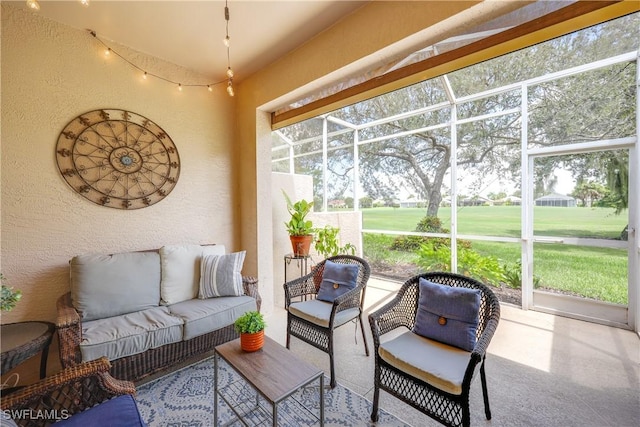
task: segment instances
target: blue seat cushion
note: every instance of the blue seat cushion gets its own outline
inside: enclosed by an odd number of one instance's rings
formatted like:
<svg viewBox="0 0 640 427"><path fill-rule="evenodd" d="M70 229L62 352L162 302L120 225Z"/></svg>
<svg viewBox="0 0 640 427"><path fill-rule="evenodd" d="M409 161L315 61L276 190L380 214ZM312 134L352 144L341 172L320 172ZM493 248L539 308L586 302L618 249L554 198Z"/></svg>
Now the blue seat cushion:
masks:
<svg viewBox="0 0 640 427"><path fill-rule="evenodd" d="M56 426L71 427L146 427L145 423L142 419L135 402L132 396L127 394L116 397L75 415L67 419L56 423Z"/></svg>
<svg viewBox="0 0 640 427"><path fill-rule="evenodd" d="M439 341L443 343L457 347L467 351L472 351L476 343L476 334L479 321L479 311L481 299L481 290L444 285L431 282L423 278L419 278L419 298L417 314L413 332L424 337Z"/></svg>

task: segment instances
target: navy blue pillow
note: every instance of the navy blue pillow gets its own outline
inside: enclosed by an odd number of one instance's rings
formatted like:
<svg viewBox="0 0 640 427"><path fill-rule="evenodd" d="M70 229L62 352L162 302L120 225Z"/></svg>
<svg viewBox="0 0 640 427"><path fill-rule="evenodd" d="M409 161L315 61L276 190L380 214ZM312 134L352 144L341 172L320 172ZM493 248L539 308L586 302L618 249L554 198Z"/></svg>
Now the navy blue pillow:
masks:
<svg viewBox="0 0 640 427"><path fill-rule="evenodd" d="M481 290L436 284L420 277L419 282L419 303L413 332L419 335L445 343L471 352L476 344L476 333L479 321L479 310L481 298Z"/></svg>
<svg viewBox="0 0 640 427"><path fill-rule="evenodd" d="M341 295L356 287L359 269L359 265L355 264L341 264L326 260L321 283L316 299L332 303L336 298Z"/></svg>
<svg viewBox="0 0 640 427"><path fill-rule="evenodd" d="M84 427L146 427L145 423L142 419L135 401L131 395L125 394L114 398L70 417L57 423L56 426L60 426L69 427L73 426Z"/></svg>

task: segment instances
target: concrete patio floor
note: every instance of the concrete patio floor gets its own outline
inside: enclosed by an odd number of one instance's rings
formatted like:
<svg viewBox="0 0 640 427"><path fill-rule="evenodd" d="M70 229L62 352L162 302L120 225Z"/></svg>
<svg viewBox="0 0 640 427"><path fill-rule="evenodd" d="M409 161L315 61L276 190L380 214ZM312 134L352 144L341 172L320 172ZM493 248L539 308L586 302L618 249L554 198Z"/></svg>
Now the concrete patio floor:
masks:
<svg viewBox="0 0 640 427"><path fill-rule="evenodd" d="M640 426L640 340L635 332L532 311L526 311L508 304L501 304L501 321L489 347L486 363L489 396L492 413L492 421L485 419L480 380L475 378L471 392L471 423L475 426L616 426ZM373 392L374 358L365 356L361 333L352 323L336 329L336 376L340 384L372 400ZM380 406L412 426L438 426L437 422L396 399L385 392L381 392ZM400 284L372 278L368 283L365 307L367 312L375 310L390 300ZM286 312L283 307L282 296L277 294L275 312L267 318L267 335L284 345L286 340ZM297 339L291 338L291 351L329 373L329 360L328 355ZM371 349L373 345L367 319L365 315L365 331ZM362 425L370 425L366 419Z"/></svg>

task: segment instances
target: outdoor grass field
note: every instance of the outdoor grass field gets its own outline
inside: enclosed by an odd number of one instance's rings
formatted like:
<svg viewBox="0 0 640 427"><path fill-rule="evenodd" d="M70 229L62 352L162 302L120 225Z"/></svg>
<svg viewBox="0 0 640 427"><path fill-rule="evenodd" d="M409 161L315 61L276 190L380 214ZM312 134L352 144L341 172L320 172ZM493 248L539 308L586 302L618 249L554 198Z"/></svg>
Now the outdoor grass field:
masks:
<svg viewBox="0 0 640 427"><path fill-rule="evenodd" d="M540 286L588 298L620 304L628 304L627 282L627 250L568 245L535 243L534 248L534 275L540 279ZM536 236L546 236L618 239L627 222L626 212L617 216L611 208L592 208L534 207L534 231ZM458 234L509 237L521 237L520 206L480 206L476 207L459 207L458 212ZM425 209L413 208L372 208L363 210L363 229L402 231L414 231L417 223L425 214ZM521 259L519 243L492 242L474 240L471 247L483 256L495 256L503 264L515 265ZM365 235L365 254L380 257L382 252L394 262L415 262L418 256L414 253L402 253L386 250L396 236ZM440 208L438 215L444 228L450 228L451 208Z"/></svg>

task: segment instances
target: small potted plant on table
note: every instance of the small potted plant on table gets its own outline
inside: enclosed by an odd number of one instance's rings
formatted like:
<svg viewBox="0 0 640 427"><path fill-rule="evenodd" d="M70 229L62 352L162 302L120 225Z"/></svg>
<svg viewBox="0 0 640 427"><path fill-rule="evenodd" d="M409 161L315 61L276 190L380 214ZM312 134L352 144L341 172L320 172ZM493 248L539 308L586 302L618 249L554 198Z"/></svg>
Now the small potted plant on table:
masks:
<svg viewBox="0 0 640 427"><path fill-rule="evenodd" d="M240 335L240 342L242 350L249 352L260 350L264 344L264 330L266 326L263 316L259 311L250 311L245 313L237 319L234 324L236 330Z"/></svg>

